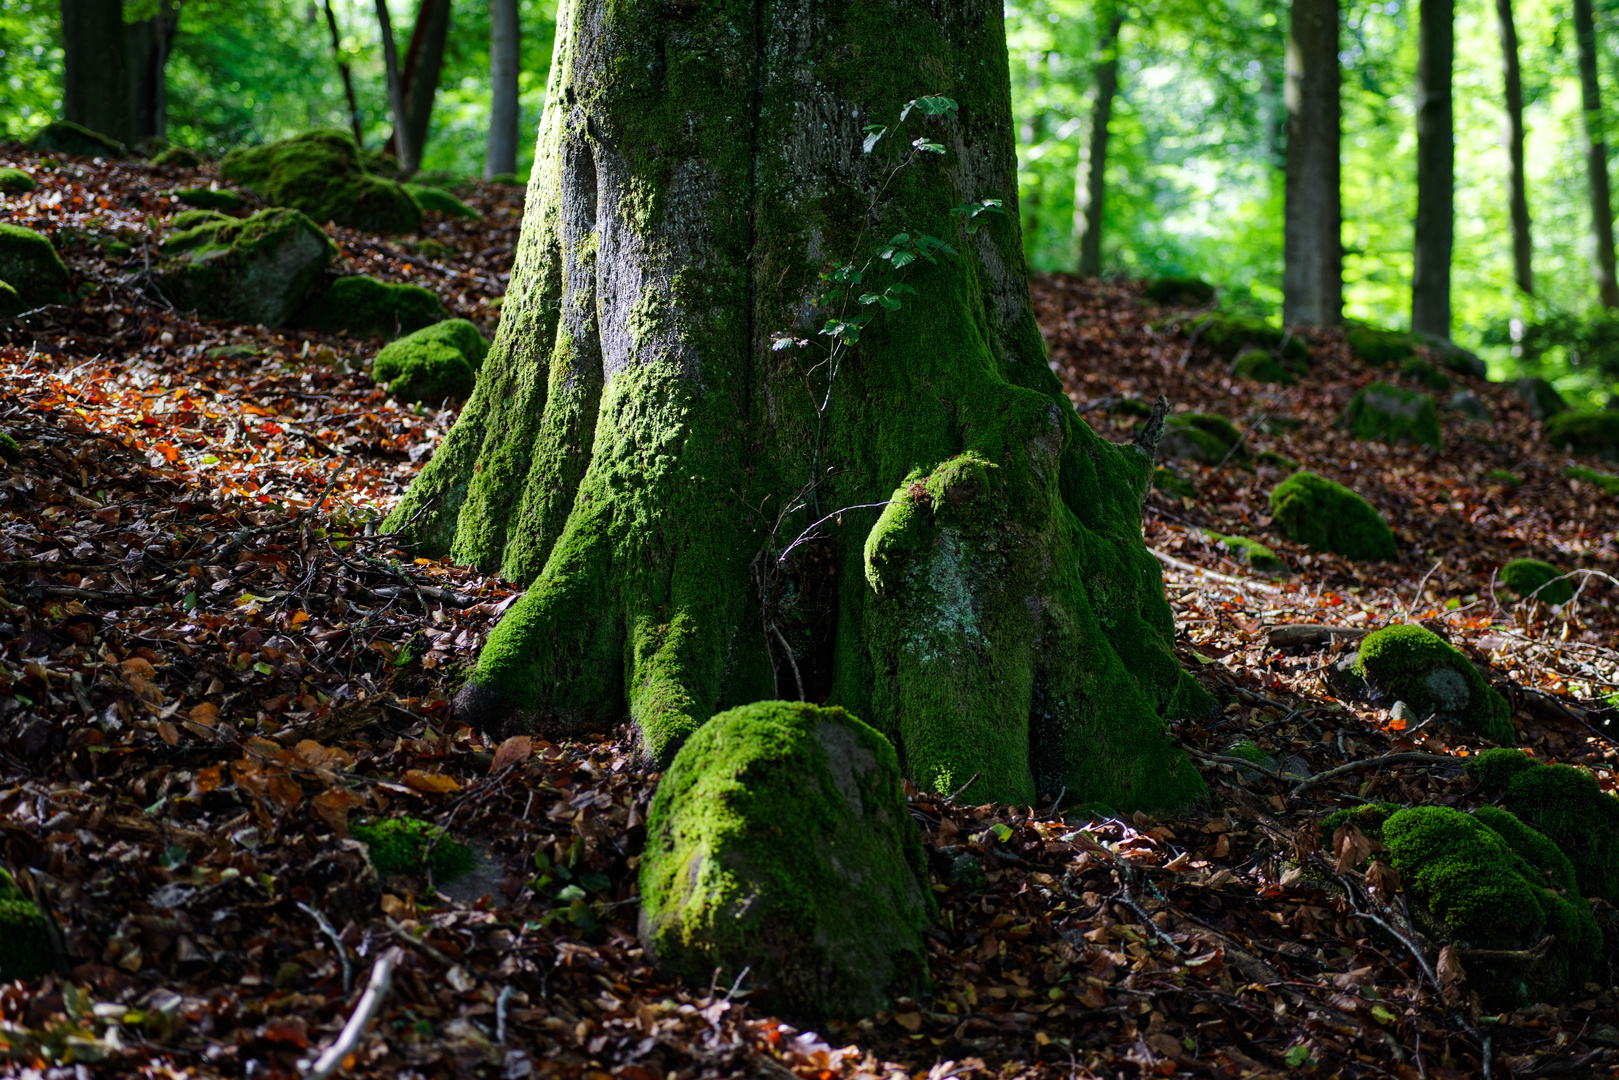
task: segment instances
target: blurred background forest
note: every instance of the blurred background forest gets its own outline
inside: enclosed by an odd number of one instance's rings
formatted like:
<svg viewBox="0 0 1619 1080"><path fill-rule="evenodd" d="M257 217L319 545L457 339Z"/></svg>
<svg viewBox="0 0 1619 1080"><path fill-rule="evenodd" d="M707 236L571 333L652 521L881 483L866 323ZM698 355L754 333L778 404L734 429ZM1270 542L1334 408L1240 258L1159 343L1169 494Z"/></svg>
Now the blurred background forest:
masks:
<svg viewBox="0 0 1619 1080"><path fill-rule="evenodd" d="M1006 5L1025 241L1032 271L1076 270L1075 191L1087 157L1098 57L1116 15L1118 88L1109 129L1100 270L1114 276L1196 275L1222 286L1222 306L1274 320L1281 312L1286 116L1283 95L1289 4L1271 0L1171 0L1117 8L1103 0L1014 0ZM1603 320L1595 281L1577 47L1566 0L1519 5L1516 14L1526 131L1527 193L1534 231L1535 296L1515 287L1503 136L1502 50L1492 0L1458 0L1455 7L1455 242L1451 273L1454 340L1488 358L1497 377L1533 370L1553 376L1564 392L1596 405L1607 398L1619 365L1586 364L1555 340L1543 355L1513 347L1512 322L1590 326ZM1416 176L1415 83L1418 45L1416 0L1346 0L1340 6L1344 316L1402 330L1409 325ZM300 0L184 0L168 68L168 138L211 153L321 127L348 128L348 110L321 4ZM473 175L482 169L490 107L488 0L454 0L443 74L421 163L424 170ZM7 137L20 141L61 113L62 49L59 10L54 0L0 0L0 116ZM343 56L351 66L365 144L379 146L392 130L379 28L373 0L332 0ZM518 174L527 176L552 47L556 0L520 0L521 62ZM1597 52L1606 103L1619 93L1619 0L1596 0ZM391 0L395 26L410 27L415 0ZM136 16L140 0L125 0L126 20Z"/></svg>

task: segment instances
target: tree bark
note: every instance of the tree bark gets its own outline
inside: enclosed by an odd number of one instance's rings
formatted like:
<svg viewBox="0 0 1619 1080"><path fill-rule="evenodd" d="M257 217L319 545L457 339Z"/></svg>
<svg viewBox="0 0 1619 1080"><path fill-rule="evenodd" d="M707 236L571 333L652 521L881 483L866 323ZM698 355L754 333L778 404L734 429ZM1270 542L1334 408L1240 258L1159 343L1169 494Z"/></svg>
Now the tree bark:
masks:
<svg viewBox="0 0 1619 1080"><path fill-rule="evenodd" d="M1449 339L1451 326L1450 274L1454 232L1454 131L1452 89L1454 50L1454 0L1421 0L1416 94L1417 104L1417 205L1413 249L1412 330Z"/></svg>
<svg viewBox="0 0 1619 1080"><path fill-rule="evenodd" d="M1503 85L1507 120L1504 134L1509 157L1508 190L1516 284L1527 296L1534 293L1532 264L1533 250L1524 158L1523 96L1519 64L1518 45L1511 0L1495 0L1503 59Z"/></svg>
<svg viewBox="0 0 1619 1080"><path fill-rule="evenodd" d="M1125 12L1116 4L1110 3L1102 9L1097 62L1093 70L1094 92L1087 156L1076 178L1076 206L1074 223L1079 275L1093 277L1100 276L1102 228L1105 205L1105 174L1111 113L1118 86L1118 51Z"/></svg>
<svg viewBox="0 0 1619 1080"><path fill-rule="evenodd" d="M127 97L130 114L128 124L129 141L133 144L145 140L162 140L166 138L166 66L178 22L179 9L174 0L158 0L155 13L151 18L124 25L127 70L129 78Z"/></svg>
<svg viewBox="0 0 1619 1080"><path fill-rule="evenodd" d="M341 39L331 0L324 0L325 15L330 35L334 60L340 72L349 108L352 131L357 145L363 146L363 133L350 65L342 58Z"/></svg>
<svg viewBox="0 0 1619 1080"><path fill-rule="evenodd" d="M451 18L451 0L421 0L406 55L401 80L408 142L412 150L414 166L418 166L427 141L432 111L440 81Z"/></svg>
<svg viewBox="0 0 1619 1080"><path fill-rule="evenodd" d="M129 142L128 76L121 0L61 0L64 60L63 118L123 142Z"/></svg>
<svg viewBox="0 0 1619 1080"><path fill-rule="evenodd" d="M1287 114L1284 232L1284 323L1332 327L1339 322L1342 306L1342 270L1340 144L1341 112L1338 50L1339 28L1338 0L1294 0L1287 48L1285 99Z"/></svg>
<svg viewBox="0 0 1619 1080"><path fill-rule="evenodd" d="M485 180L516 172L520 114L519 91L520 55L520 26L517 0L489 0L491 31L490 44L491 106L484 172Z"/></svg>
<svg viewBox="0 0 1619 1080"><path fill-rule="evenodd" d="M1212 701L1176 663L1160 568L1141 540L1140 505L1152 475L1152 449L1104 442L1080 420L1049 367L1030 306L1021 247L1007 57L1000 4L987 0L905 4L622 5L603 0L564 0L520 244L496 342L466 409L388 522L406 544L498 572L529 587L494 630L456 712L484 729L571 733L633 719L647 760L662 764L717 709L785 695L842 705L892 738L910 777L933 790L980 775L971 797L1022 802L1045 792L1119 808L1178 805L1202 790L1194 769L1164 736L1164 718L1200 714ZM947 86L960 111L936 115L909 100Z"/></svg>
<svg viewBox="0 0 1619 1080"><path fill-rule="evenodd" d="M1574 0L1574 18L1578 52L1585 127L1587 136L1588 182L1596 253L1596 269L1600 299L1604 307L1619 307L1619 280L1616 276L1614 231L1606 150L1605 122L1602 110L1596 51L1596 38L1591 0Z"/></svg>
<svg viewBox="0 0 1619 1080"><path fill-rule="evenodd" d="M391 112L394 118L393 134L390 140L401 173L407 176L414 172L416 165L415 148L410 142L404 91L387 0L376 0L375 7L379 24L385 64L385 75Z"/></svg>

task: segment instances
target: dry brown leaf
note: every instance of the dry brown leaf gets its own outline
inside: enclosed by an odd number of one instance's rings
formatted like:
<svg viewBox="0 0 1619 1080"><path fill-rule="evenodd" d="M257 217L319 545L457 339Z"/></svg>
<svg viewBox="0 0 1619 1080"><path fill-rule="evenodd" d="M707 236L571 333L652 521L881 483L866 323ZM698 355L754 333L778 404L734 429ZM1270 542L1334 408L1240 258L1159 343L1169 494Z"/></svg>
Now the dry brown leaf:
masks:
<svg viewBox="0 0 1619 1080"><path fill-rule="evenodd" d="M1333 849L1337 857L1335 867L1337 873L1342 874L1358 865L1370 856L1373 850L1371 841L1352 823L1346 822L1335 831L1333 838Z"/></svg>
<svg viewBox="0 0 1619 1080"><path fill-rule="evenodd" d="M461 785L452 777L441 774L434 774L415 769L406 771L401 779L406 786L420 794L445 794L460 790Z"/></svg>
<svg viewBox="0 0 1619 1080"><path fill-rule="evenodd" d="M220 710L216 704L205 701L193 706L187 714L190 720L205 727L213 727L217 723Z"/></svg>
<svg viewBox="0 0 1619 1080"><path fill-rule="evenodd" d="M532 738L522 735L514 735L503 741L499 746L489 770L490 774L498 774L526 760L532 752Z"/></svg>
<svg viewBox="0 0 1619 1080"><path fill-rule="evenodd" d="M339 836L348 836L348 816L350 809L361 801L360 797L346 789L332 788L316 796L311 800L312 808L320 819Z"/></svg>
<svg viewBox="0 0 1619 1080"><path fill-rule="evenodd" d="M1436 967L1436 971L1440 984L1442 998L1447 1005L1455 1006L1461 1002L1466 986L1466 974L1462 963L1453 946L1448 944L1441 949Z"/></svg>

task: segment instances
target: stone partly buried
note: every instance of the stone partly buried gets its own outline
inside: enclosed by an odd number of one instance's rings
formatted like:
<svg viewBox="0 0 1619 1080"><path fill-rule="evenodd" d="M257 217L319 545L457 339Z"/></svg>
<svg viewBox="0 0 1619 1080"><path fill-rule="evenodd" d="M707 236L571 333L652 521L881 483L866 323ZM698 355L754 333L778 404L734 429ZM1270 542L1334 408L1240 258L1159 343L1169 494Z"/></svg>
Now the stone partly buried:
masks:
<svg viewBox="0 0 1619 1080"><path fill-rule="evenodd" d="M641 936L653 955L694 983L747 979L775 1009L813 1015L870 1015L897 997L919 992L927 976L922 934L935 915L920 838L908 811L896 752L885 736L841 710L797 702L760 702L716 715L688 739L657 788L647 822L646 846L640 867Z"/></svg>
<svg viewBox="0 0 1619 1080"><path fill-rule="evenodd" d="M1269 498L1275 526L1284 536L1318 551L1332 552L1350 560L1393 560L1399 557L1392 532L1373 507L1354 491L1309 471L1300 471L1286 478L1273 489Z"/></svg>
<svg viewBox="0 0 1619 1080"><path fill-rule="evenodd" d="M463 400L470 396L478 373L488 352L489 344L475 325L465 319L449 319L418 330L384 347L373 362L371 374L374 381L386 385L389 393L402 402L438 404L448 399Z"/></svg>
<svg viewBox="0 0 1619 1080"><path fill-rule="evenodd" d="M1200 413L1184 413L1169 416L1157 450L1159 457L1165 459L1188 459L1213 466L1228 462L1246 466L1250 456L1242 443L1242 436L1230 421L1216 414Z"/></svg>
<svg viewBox="0 0 1619 1080"><path fill-rule="evenodd" d="M1485 681L1478 669L1462 652L1422 626L1402 624L1385 627L1364 637L1358 650L1329 669L1329 679L1341 694L1388 703L1403 702L1421 717L1435 719L1500 743L1511 743L1515 737L1509 703Z"/></svg>
<svg viewBox="0 0 1619 1080"><path fill-rule="evenodd" d="M1355 394L1341 417L1341 424L1359 438L1382 441L1393 445L1418 444L1438 448L1442 445L1437 409L1433 400L1428 394L1399 388L1379 380L1363 388Z"/></svg>
<svg viewBox="0 0 1619 1080"><path fill-rule="evenodd" d="M344 131L316 131L263 146L233 150L220 161L220 176L227 181L249 189L270 205L294 208L321 223L328 221L376 233L406 233L420 230L422 209L412 194L397 182L367 172L354 139Z"/></svg>
<svg viewBox="0 0 1619 1080"><path fill-rule="evenodd" d="M69 282L69 272L48 238L33 230L10 224L0 224L0 317L10 318L22 311L61 300Z"/></svg>

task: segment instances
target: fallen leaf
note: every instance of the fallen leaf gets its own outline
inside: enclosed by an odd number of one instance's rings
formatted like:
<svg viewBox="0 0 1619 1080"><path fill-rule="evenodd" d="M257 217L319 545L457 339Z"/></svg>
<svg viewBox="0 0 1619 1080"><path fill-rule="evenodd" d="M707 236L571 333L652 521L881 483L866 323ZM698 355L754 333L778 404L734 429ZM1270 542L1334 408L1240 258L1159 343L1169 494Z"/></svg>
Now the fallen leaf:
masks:
<svg viewBox="0 0 1619 1080"><path fill-rule="evenodd" d="M460 790L461 785L453 778L442 774L434 774L415 769L406 771L401 779L408 788L422 794L444 794Z"/></svg>

